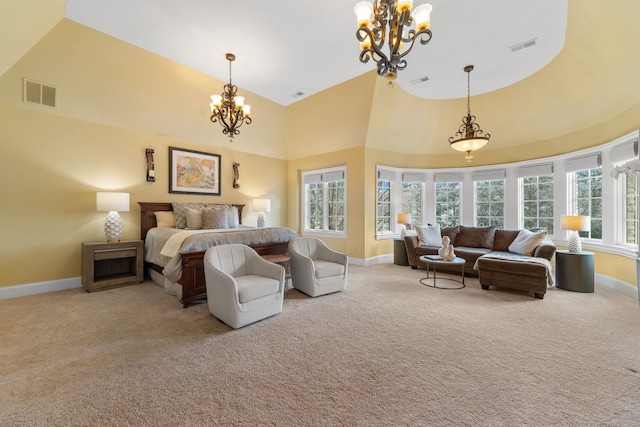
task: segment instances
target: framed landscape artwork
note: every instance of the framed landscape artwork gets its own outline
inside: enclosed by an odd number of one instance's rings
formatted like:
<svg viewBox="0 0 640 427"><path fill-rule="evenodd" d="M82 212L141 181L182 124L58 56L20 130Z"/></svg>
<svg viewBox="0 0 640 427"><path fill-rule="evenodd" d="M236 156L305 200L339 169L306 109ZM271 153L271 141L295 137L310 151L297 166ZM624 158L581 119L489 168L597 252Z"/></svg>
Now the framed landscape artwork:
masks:
<svg viewBox="0 0 640 427"><path fill-rule="evenodd" d="M220 180L221 170L221 155L173 147L169 147L169 164L170 172L169 193L196 194L220 196L221 192Z"/></svg>

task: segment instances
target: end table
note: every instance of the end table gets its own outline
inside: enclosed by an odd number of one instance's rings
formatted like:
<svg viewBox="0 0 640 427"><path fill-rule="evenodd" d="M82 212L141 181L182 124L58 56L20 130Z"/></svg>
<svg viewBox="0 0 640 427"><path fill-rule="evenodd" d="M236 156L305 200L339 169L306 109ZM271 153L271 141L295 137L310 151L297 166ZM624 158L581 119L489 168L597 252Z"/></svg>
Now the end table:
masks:
<svg viewBox="0 0 640 427"><path fill-rule="evenodd" d="M407 253L406 246L404 239L394 239L394 265L409 266L408 257Z"/></svg>
<svg viewBox="0 0 640 427"><path fill-rule="evenodd" d="M571 252L567 250L558 250L556 253L556 287L558 288L577 292L590 293L594 293L594 253L588 252Z"/></svg>

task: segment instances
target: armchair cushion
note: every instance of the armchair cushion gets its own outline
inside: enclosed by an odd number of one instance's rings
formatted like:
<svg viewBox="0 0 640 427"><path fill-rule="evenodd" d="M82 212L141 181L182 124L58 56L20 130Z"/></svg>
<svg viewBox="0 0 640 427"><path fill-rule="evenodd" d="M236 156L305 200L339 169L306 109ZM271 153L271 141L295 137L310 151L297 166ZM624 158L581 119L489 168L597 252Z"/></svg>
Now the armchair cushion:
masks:
<svg viewBox="0 0 640 427"><path fill-rule="evenodd" d="M337 276L341 276L345 274L345 266L341 264L336 263L322 260L315 260L314 262L316 278L320 279L328 277Z"/></svg>
<svg viewBox="0 0 640 427"><path fill-rule="evenodd" d="M236 278L238 289L238 295L240 303L246 303L253 300L276 293L278 291L279 281L274 279L253 275L248 275Z"/></svg>

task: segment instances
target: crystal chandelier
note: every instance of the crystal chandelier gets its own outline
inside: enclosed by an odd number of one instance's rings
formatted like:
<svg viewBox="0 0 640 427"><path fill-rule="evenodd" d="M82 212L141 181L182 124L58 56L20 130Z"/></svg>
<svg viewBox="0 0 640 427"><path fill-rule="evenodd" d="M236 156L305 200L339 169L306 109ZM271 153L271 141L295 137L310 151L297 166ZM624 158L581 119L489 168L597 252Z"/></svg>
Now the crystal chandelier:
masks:
<svg viewBox="0 0 640 427"><path fill-rule="evenodd" d="M467 153L465 158L469 163L473 157L470 153L479 149L486 145L489 141L490 137L489 133L485 134L476 122L476 117L470 114L470 72L474 69L473 65L469 65L463 68L468 76L467 115L462 119L462 123L455 135L449 138L450 145L453 149Z"/></svg>
<svg viewBox="0 0 640 427"><path fill-rule="evenodd" d="M229 62L229 84L225 85L223 95L211 95L211 115L210 119L213 123L218 122L223 126L222 133L232 138L240 133L239 129L244 123L251 124L250 112L251 106L244 104L245 100L243 96L236 95L238 87L232 84L231 75L231 64L235 59L235 55L231 53L227 53L226 58Z"/></svg>
<svg viewBox="0 0 640 427"><path fill-rule="evenodd" d="M413 0L375 0L373 4L369 1L362 1L356 4L354 11L356 15L358 28L356 35L360 43L361 52L359 58L361 62L367 63L371 57L377 64L377 74L392 80L396 79L398 70L402 70L408 65L404 58L411 50L415 41L419 38L421 44L425 45L430 42L432 35L430 29L430 14L433 7L429 4L418 5L411 13L413 6ZM388 56L382 51L387 42L389 52ZM414 20L416 21L415 28L410 28ZM370 18L373 12L373 19Z"/></svg>

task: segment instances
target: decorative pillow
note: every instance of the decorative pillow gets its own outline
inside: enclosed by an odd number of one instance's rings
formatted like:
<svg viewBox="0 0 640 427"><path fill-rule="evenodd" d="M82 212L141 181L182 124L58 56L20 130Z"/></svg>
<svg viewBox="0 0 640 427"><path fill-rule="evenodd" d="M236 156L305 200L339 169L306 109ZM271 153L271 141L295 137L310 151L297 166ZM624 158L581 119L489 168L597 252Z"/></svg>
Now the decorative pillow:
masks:
<svg viewBox="0 0 640 427"><path fill-rule="evenodd" d="M461 225L459 231L457 238L457 246L459 247L480 248L493 249L494 245L494 241L496 226L482 227L467 227Z"/></svg>
<svg viewBox="0 0 640 427"><path fill-rule="evenodd" d="M185 212L186 214L187 229L202 229L203 219L202 210L198 210L190 208L186 208Z"/></svg>
<svg viewBox="0 0 640 427"><path fill-rule="evenodd" d="M533 232L526 229L522 229L516 238L509 246L509 251L517 254L526 255L532 255L534 251L542 242L547 236L547 231L545 230Z"/></svg>
<svg viewBox="0 0 640 427"><path fill-rule="evenodd" d="M204 208L202 211L203 222L202 227L204 229L221 229L228 228L228 214L226 209Z"/></svg>
<svg viewBox="0 0 640 427"><path fill-rule="evenodd" d="M176 224L175 223L175 217L173 211L160 211L154 212L156 219L157 227L162 228L175 228Z"/></svg>
<svg viewBox="0 0 640 427"><path fill-rule="evenodd" d="M228 224L228 228L238 228L239 224L239 215L238 208L235 206L231 206L231 207L227 209L228 219L227 218Z"/></svg>
<svg viewBox="0 0 640 427"><path fill-rule="evenodd" d="M175 216L176 228L187 228L186 213L186 209L189 208L200 210L204 207L204 203L182 203L172 202L173 210Z"/></svg>
<svg viewBox="0 0 640 427"><path fill-rule="evenodd" d="M438 224L433 226L415 226L418 237L418 245L441 247L442 245L442 237L440 227Z"/></svg>
<svg viewBox="0 0 640 427"><path fill-rule="evenodd" d="M497 229L495 232L494 244L493 251L509 251L509 246L515 239L518 235L520 230L518 229L509 230L503 229Z"/></svg>

